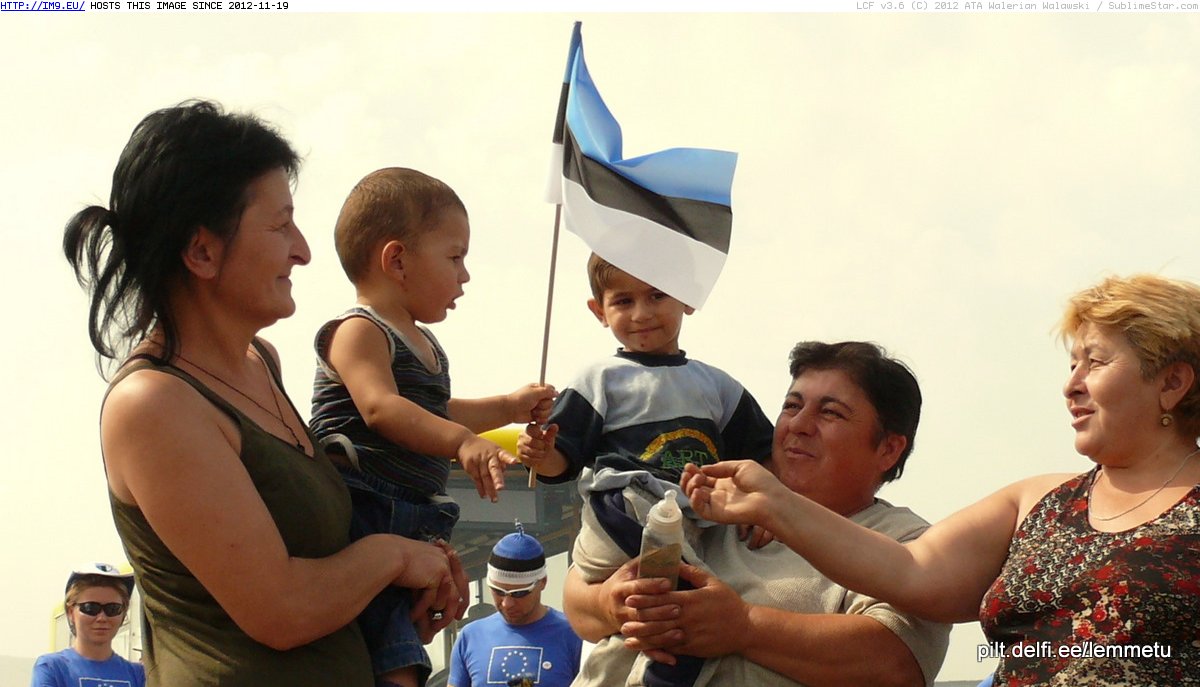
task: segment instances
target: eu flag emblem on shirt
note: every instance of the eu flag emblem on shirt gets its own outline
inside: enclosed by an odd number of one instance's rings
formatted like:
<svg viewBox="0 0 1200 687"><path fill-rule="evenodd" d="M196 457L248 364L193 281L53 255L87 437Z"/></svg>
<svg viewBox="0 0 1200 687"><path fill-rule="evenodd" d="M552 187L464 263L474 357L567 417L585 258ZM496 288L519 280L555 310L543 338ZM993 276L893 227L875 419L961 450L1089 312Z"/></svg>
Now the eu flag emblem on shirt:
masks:
<svg viewBox="0 0 1200 687"><path fill-rule="evenodd" d="M520 646L493 647L488 667L487 684L507 686L512 679L531 678L532 684L538 684L543 652L542 647Z"/></svg>

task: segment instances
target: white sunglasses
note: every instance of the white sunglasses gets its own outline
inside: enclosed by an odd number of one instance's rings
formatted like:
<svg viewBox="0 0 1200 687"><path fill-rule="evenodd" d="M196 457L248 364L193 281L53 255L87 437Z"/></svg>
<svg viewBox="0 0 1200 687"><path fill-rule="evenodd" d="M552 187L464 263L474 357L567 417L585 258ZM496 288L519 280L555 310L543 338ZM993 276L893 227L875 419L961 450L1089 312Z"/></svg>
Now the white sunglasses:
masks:
<svg viewBox="0 0 1200 687"><path fill-rule="evenodd" d="M494 594L501 598L510 596L517 600L525 597L532 593L538 585L541 580L538 580L525 587L515 589L507 590L499 588L489 583L489 587Z"/></svg>

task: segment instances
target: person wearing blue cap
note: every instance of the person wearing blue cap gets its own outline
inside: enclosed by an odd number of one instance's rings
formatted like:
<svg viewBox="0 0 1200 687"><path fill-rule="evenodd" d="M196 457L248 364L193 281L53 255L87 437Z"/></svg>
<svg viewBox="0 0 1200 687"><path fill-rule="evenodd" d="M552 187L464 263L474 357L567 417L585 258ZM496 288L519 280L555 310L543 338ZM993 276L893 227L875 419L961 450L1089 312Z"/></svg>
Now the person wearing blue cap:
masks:
<svg viewBox="0 0 1200 687"><path fill-rule="evenodd" d="M543 546L517 523L517 531L504 536L492 549L487 568L487 581L497 613L466 625L453 646L447 687L481 687L494 684L522 687L564 687L574 680L581 663L582 640L576 635L563 613L544 604L541 596L548 580Z"/></svg>
<svg viewBox="0 0 1200 687"><path fill-rule="evenodd" d="M125 619L134 586L133 573L123 573L115 566L105 563L87 563L74 569L68 577L65 590L64 610L72 637L70 648L39 657L34 664L31 687L75 687L79 685L94 684L115 687L143 687L146 680L143 665L129 661L113 652L112 642Z"/></svg>

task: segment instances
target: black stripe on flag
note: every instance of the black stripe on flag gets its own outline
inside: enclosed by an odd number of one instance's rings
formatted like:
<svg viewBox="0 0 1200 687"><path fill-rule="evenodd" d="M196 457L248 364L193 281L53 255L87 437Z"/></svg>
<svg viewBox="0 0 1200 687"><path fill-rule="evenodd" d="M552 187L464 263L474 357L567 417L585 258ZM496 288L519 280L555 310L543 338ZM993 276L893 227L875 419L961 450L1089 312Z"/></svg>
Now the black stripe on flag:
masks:
<svg viewBox="0 0 1200 687"><path fill-rule="evenodd" d="M579 184L595 202L601 205L634 214L703 243L724 254L728 254L732 222L732 212L729 206L711 202L661 195L643 187L584 155L568 127L564 127L565 131L563 173L566 178Z"/></svg>
<svg viewBox="0 0 1200 687"><path fill-rule="evenodd" d="M555 122L552 143L560 146L563 142L564 131L566 127L566 112L570 87L569 83L564 82L561 89L560 100Z"/></svg>

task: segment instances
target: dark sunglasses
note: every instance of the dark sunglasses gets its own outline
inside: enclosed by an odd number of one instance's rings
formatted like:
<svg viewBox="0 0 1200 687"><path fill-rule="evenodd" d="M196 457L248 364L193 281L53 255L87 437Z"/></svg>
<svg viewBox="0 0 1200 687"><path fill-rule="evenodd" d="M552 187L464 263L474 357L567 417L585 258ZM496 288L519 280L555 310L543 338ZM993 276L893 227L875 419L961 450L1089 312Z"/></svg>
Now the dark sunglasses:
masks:
<svg viewBox="0 0 1200 687"><path fill-rule="evenodd" d="M125 610L125 604L117 602L106 603L94 602L81 602L73 605L83 614L89 616L98 616L102 611L106 617L115 617L121 615Z"/></svg>
<svg viewBox="0 0 1200 687"><path fill-rule="evenodd" d="M500 598L502 598L510 596L515 599L520 599L524 598L533 592L538 585L540 581L536 581L526 587L510 590L501 589L495 586L489 584L490 590Z"/></svg>

